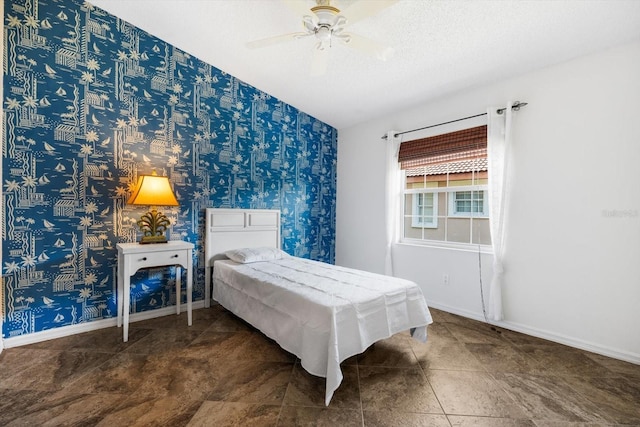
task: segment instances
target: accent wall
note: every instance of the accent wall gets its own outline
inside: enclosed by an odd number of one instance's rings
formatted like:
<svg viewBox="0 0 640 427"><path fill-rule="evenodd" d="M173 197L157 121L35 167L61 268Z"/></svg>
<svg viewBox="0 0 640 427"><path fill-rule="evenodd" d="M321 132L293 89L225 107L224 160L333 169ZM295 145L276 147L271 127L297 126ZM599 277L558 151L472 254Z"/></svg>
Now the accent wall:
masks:
<svg viewBox="0 0 640 427"><path fill-rule="evenodd" d="M180 207L160 209L171 219L168 238L196 243L194 300L204 298L203 250L204 212L206 207L280 209L282 214L282 245L289 254L334 263L337 131L326 124L90 4L68 0L4 0L4 18L2 172L3 191L2 264L3 338L8 338L116 316L116 243L138 241L140 233L135 221L148 209L125 205L138 175L154 171L171 179ZM153 269L139 272L132 279L132 312L139 312L173 305L176 299L171 269Z"/></svg>

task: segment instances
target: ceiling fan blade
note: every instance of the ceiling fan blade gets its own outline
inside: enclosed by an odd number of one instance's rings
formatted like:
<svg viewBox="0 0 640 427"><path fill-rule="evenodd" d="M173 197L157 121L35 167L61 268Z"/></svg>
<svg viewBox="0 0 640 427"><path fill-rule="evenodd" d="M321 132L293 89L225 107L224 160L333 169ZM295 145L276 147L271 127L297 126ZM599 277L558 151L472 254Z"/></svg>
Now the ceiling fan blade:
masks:
<svg viewBox="0 0 640 427"><path fill-rule="evenodd" d="M380 60L385 61L391 58L394 53L394 49L365 37L350 33L343 33L345 37L345 45L352 48L366 53Z"/></svg>
<svg viewBox="0 0 640 427"><path fill-rule="evenodd" d="M323 47L314 49L311 65L310 75L314 77L321 76L325 74L327 69L328 63L329 53L329 49Z"/></svg>
<svg viewBox="0 0 640 427"><path fill-rule="evenodd" d="M246 46L251 49L254 49L266 47L281 43L292 41L297 39L311 35L312 34L301 32L297 32L295 33L290 33L266 38L253 41L246 43Z"/></svg>
<svg viewBox="0 0 640 427"><path fill-rule="evenodd" d="M398 2L398 0L383 0L369 1L361 0L354 3L346 9L341 12L347 19L349 25L374 15L386 8Z"/></svg>

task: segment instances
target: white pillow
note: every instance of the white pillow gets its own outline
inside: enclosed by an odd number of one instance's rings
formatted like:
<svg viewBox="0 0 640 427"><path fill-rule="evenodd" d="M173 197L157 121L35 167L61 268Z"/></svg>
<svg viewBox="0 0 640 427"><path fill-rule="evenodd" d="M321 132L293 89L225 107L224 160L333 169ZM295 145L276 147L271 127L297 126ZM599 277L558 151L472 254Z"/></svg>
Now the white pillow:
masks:
<svg viewBox="0 0 640 427"><path fill-rule="evenodd" d="M245 264L254 262L274 260L278 260L290 256L279 248L271 247L256 247L254 248L242 248L226 251L225 254L228 258L236 262Z"/></svg>

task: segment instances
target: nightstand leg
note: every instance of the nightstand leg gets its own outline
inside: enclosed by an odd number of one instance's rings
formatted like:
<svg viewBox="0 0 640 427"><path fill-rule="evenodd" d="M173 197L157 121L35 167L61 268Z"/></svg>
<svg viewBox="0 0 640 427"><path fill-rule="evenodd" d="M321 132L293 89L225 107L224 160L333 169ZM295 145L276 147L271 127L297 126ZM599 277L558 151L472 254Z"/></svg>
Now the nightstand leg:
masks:
<svg viewBox="0 0 640 427"><path fill-rule="evenodd" d="M177 265L175 268L176 280L176 314L180 315L181 293L181 267Z"/></svg>
<svg viewBox="0 0 640 427"><path fill-rule="evenodd" d="M129 321L130 303L130 277L125 274L123 282L123 297L123 341L128 342Z"/></svg>
<svg viewBox="0 0 640 427"><path fill-rule="evenodd" d="M192 297L193 285L193 277L192 268L187 268L187 285L186 283L187 291L187 301L188 321L188 325L191 326L192 324L192 303L193 295Z"/></svg>
<svg viewBox="0 0 640 427"><path fill-rule="evenodd" d="M123 285L124 278L123 277L124 266L119 263L118 267L117 280L117 289L116 293L117 305L117 326L118 328L122 326L123 318L123 296L124 292Z"/></svg>

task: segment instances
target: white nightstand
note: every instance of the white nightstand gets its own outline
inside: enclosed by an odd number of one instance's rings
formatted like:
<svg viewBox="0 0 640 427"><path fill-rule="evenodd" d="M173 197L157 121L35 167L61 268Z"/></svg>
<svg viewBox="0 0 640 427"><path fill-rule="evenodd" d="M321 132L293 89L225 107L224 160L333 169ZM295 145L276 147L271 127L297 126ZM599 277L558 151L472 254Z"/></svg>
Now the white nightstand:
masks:
<svg viewBox="0 0 640 427"><path fill-rule="evenodd" d="M186 285L187 301L188 325L192 326L192 253L194 246L191 242L177 241L170 241L166 243L147 244L131 243L117 243L118 257L118 287L117 294L118 310L117 327L123 326L123 340L128 342L128 334L130 303L130 277L140 269L176 265L176 312L180 314L181 266L187 270L187 281Z"/></svg>

